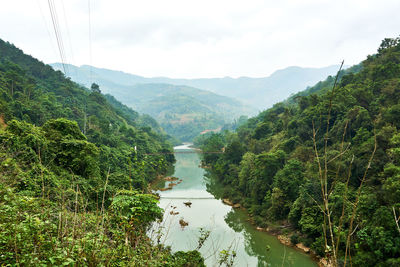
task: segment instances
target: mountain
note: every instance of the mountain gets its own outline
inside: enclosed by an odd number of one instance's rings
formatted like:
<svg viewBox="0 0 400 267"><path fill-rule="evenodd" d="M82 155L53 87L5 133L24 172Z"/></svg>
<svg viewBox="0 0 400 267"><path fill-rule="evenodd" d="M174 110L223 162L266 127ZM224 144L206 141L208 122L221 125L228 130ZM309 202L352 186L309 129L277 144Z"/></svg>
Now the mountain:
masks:
<svg viewBox="0 0 400 267"><path fill-rule="evenodd" d="M111 97L106 97L96 90L90 91L66 78L64 74L28 55L13 45L0 39L0 234L0 264L14 266L103 266L107 265L140 266L145 258L145 266L204 266L204 260L198 251L174 252L160 244L154 244L147 234L154 221L162 218L163 210L157 206L157 197L149 193L149 183L166 173L174 161L171 144L166 141L167 136L162 132L154 119L139 114Z"/></svg>
<svg viewBox="0 0 400 267"><path fill-rule="evenodd" d="M129 158L133 155L130 151L133 146L137 146L137 159L143 159L145 154L172 150L171 144L167 142L167 137L155 120L142 115L113 99L95 91L91 91L66 78L64 74L28 55L11 44L0 40L0 116L6 126L15 119L35 126L23 126L27 128L34 127L41 127L51 122L52 127L60 127L61 132L69 128L81 131L84 136L75 133L78 137L86 140L98 148L93 150L101 151L96 166L100 172L91 178L102 179L109 169L113 174L121 177L110 177L110 184L114 189L125 188L126 184L134 182L139 186L144 186L158 175L166 171L167 166L173 163L174 159L168 156L156 156L153 160L165 162L156 169L150 165L143 167L144 175L137 181L129 181ZM79 164L63 162L74 172ZM80 170L74 175L83 175L86 171ZM63 118L68 121L53 121ZM77 164L72 167L67 164Z"/></svg>
<svg viewBox="0 0 400 267"><path fill-rule="evenodd" d="M202 132L208 130L219 130L225 123L229 123L243 115L254 115L257 110L234 99L216 94L209 91L199 89L188 86L176 85L161 83L134 83L142 81L138 76L125 75L121 72L114 73L113 71L98 69L92 69L92 80L99 84L102 92L113 96L126 105L155 118L167 133L183 141L190 141ZM78 68L71 65L67 65L73 80L82 83L87 83L90 76L90 70L85 67ZM61 67L60 65L54 65L55 69ZM126 85L130 83L134 85Z"/></svg>
<svg viewBox="0 0 400 267"><path fill-rule="evenodd" d="M314 86L308 87L306 89L295 94L290 96L286 101L286 102L291 103L295 102L298 99L303 96L308 96L312 94L315 94L320 95L325 93L330 90L333 86L335 81L336 76L337 75L333 76L329 75L326 79L315 84ZM338 77L337 82L341 81L342 77L348 77L361 71L363 67L361 62L359 63L346 69L342 69L339 74Z"/></svg>
<svg viewBox="0 0 400 267"><path fill-rule="evenodd" d="M248 120L233 133L211 134L208 139L200 139L203 152L225 149L223 154L203 154L203 161L212 175L218 179L224 189L221 197L242 205L251 215L258 227L273 228L277 224L283 225L280 232L292 232L288 238L294 244L303 243L334 266L400 266L400 229L399 225L400 197L400 38L383 40L377 54L369 56L361 63L341 73L337 85L333 88L335 77L330 78L298 94L295 99L279 103Z"/></svg>
<svg viewBox="0 0 400 267"><path fill-rule="evenodd" d="M120 99L126 99L126 104L134 106L136 105L138 110L152 116L158 120L163 128L167 133L176 137L183 141L191 141L203 131L216 129L217 130L226 123L230 122L244 114L253 114L254 110L233 99L217 95L207 91L185 86L178 86L167 84L139 84L129 88L125 96L121 95L115 95ZM129 99L129 95L134 95L143 101L136 104L132 104L128 103ZM153 95L147 98L143 95L144 93Z"/></svg>
<svg viewBox="0 0 400 267"><path fill-rule="evenodd" d="M67 73L74 81L88 86L91 79L97 82L103 86L110 87L114 82L120 85L131 86L136 84L149 83L164 83L176 85L184 85L210 91L220 95L231 97L239 100L260 110L270 107L274 104L285 99L292 94L296 93L314 84L330 75L335 75L339 68L339 65L334 65L322 68L305 68L292 66L276 71L267 77L257 78L244 77L236 78L227 77L221 78L180 79L174 79L163 77L148 78L140 76L112 70L92 67L85 65L78 67L71 65L67 65ZM52 64L55 69L61 70L63 66L59 63Z"/></svg>

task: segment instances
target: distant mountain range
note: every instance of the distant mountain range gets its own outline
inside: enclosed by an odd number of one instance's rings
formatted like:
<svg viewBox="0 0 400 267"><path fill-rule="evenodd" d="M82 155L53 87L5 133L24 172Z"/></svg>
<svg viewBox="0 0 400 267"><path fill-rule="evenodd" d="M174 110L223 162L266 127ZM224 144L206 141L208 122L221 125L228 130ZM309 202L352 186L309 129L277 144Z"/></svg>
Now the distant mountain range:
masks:
<svg viewBox="0 0 400 267"><path fill-rule="evenodd" d="M120 85L131 86L136 84L151 83L160 83L176 85L185 85L213 92L217 94L234 98L254 107L258 110L263 110L270 107L274 104L285 99L291 95L312 86L318 82L325 79L330 75L335 75L339 68L339 64L321 68L288 67L284 69L278 70L267 77L257 78L244 77L236 78L227 77L221 78L178 79L159 77L148 78L119 71L92 67L85 65L78 67L71 65L67 65L67 73L73 80L88 86L90 74L90 69L92 69L92 79L104 87L111 87L111 83L116 83ZM56 69L61 70L61 63L50 64Z"/></svg>
<svg viewBox="0 0 400 267"><path fill-rule="evenodd" d="M191 141L197 135L206 130L218 129L226 123L229 123L243 115L255 115L258 111L263 110L299 91L305 89L307 85L312 85L337 71L338 66L332 66L324 68L309 68L291 67L274 72L271 76L263 78L250 78L246 77L234 78L174 79L162 77L149 78L117 71L92 67L85 65L79 67L67 64L66 69L67 75L74 81L89 87L91 81L99 84L103 93L112 95L119 101L140 112L148 114L157 119L167 133L183 141ZM61 63L50 64L57 70L63 70Z"/></svg>
<svg viewBox="0 0 400 267"><path fill-rule="evenodd" d="M229 123L243 115L254 115L258 110L237 100L208 91L186 86L161 83L134 83L130 77L118 72L115 76L112 71L92 68L92 81L99 84L102 93L112 95L118 100L130 107L142 113L148 114L156 119L167 133L177 138L182 141L190 141L202 132L208 130L220 129L224 124ZM68 73L74 81L90 87L90 72L87 66L79 68L68 64ZM60 69L61 65L53 64L54 69Z"/></svg>

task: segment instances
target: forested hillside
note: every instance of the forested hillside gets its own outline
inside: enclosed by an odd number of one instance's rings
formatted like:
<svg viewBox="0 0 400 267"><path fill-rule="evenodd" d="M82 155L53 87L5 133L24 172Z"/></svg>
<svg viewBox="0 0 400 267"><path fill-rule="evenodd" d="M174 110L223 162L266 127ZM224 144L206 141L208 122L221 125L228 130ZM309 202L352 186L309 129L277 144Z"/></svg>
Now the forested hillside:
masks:
<svg viewBox="0 0 400 267"><path fill-rule="evenodd" d="M143 160L146 153L165 151L171 151L172 147L166 141L166 136L161 133L154 132L151 127L160 128L157 124L153 125L145 123L138 113L122 105L118 106L112 101L108 101L99 91L90 91L65 78L62 73L53 71L51 67L23 54L22 51L5 42L1 41L0 45L1 61L0 71L2 96L0 113L7 125L13 118L38 126L42 126L51 119L65 118L74 121L80 129L85 135L88 141L95 144L101 152L101 174L107 173L109 166L112 173L116 174L121 171L127 173L128 159L133 155L132 148L137 145L138 160ZM168 165L172 163L174 159L157 156L151 156L150 161L161 161L165 163L157 165L160 170L146 165L146 172L148 179L152 179L159 173L163 173ZM65 122L67 129L70 122Z"/></svg>
<svg viewBox="0 0 400 267"><path fill-rule="evenodd" d="M144 114L148 114L157 120L164 130L170 135L184 142L191 141L203 131L217 129L221 127L226 123L230 123L242 115L252 115L256 114L256 109L235 99L192 87L183 85L174 85L166 83L155 82L151 83L152 79L110 70L95 68L90 73L89 66L78 67L71 65L67 65L67 72L73 80L81 84L87 84L92 72L93 80L100 85L104 93L111 95L124 104ZM56 69L62 70L62 64L56 63L51 65Z"/></svg>
<svg viewBox="0 0 400 267"><path fill-rule="evenodd" d="M90 91L65 78L62 73L27 55L11 44L0 40L0 230L0 265L20 265L25 266L56 265L87 266L108 265L153 266L165 265L182 266L189 263L201 265L203 261L198 252L179 252L174 254L161 245L154 246L145 233L153 221L162 217L162 210L156 205L157 201L153 195L148 194L148 184L158 176L164 174L174 161L173 155L146 155L150 153L172 152L172 147L154 119L143 116L109 97L105 98L95 84Z"/></svg>
<svg viewBox="0 0 400 267"><path fill-rule="evenodd" d="M234 133L214 134L204 141L201 148L206 151L217 151L225 146L225 154L204 154L204 164L211 166L211 174L225 185L224 196L246 207L258 226L267 227L279 223L290 226L292 232L291 239L293 243L303 242L321 256L327 257L334 266L400 266L400 230L396 220L400 215L400 39L384 39L376 55L369 56L356 71L345 74L334 88L335 77L286 103L280 103L250 119Z"/></svg>
<svg viewBox="0 0 400 267"><path fill-rule="evenodd" d="M221 128L224 124L232 122L244 114L255 114L254 109L244 105L236 100L209 92L186 86L177 86L165 84L144 84L131 87L125 94L136 95L140 92L145 92L153 97L133 105L137 105L139 110L156 118L167 133L178 138L183 141L191 141L203 131ZM129 100L129 96L123 98Z"/></svg>
<svg viewBox="0 0 400 267"><path fill-rule="evenodd" d="M288 102L292 104L297 101L299 97L304 96L308 96L312 94L315 94L320 95L326 93L330 90L331 90L334 84L336 76L333 76L329 75L325 80L321 81L320 81L313 86L311 86L302 91L299 92L291 96L285 101L283 102ZM340 71L337 76L338 76L338 80L336 81L340 81L342 76L346 75L355 74L361 71L362 67L362 63L355 65L346 69ZM338 69L339 71L339 67L338 65Z"/></svg>
<svg viewBox="0 0 400 267"><path fill-rule="evenodd" d="M97 68L85 65L79 67L68 64L66 72L76 82L88 85L88 78L91 74L94 80L108 89L118 88L120 86L130 86L142 84L166 84L180 86L184 85L212 92L216 94L233 98L241 101L259 110L263 110L270 107L274 104L287 98L288 96L316 83L329 75L335 74L339 66L335 65L319 68L306 68L293 66L277 70L270 75L266 77L255 78L251 77L242 77L234 78L230 77L214 78L178 79L163 77L154 77L150 78L108 69ZM51 65L58 70L62 70L62 66L59 62Z"/></svg>

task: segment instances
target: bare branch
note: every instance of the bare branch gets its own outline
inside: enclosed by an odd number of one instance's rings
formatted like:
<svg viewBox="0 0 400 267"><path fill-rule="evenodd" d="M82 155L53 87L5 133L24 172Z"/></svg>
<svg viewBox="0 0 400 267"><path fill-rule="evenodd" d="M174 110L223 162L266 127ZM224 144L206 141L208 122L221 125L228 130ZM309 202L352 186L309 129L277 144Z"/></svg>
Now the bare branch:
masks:
<svg viewBox="0 0 400 267"><path fill-rule="evenodd" d="M396 212L394 207L392 207L394 216L394 218L397 228L400 234L400 228L399 224L400 218L400 214L399 215L397 218ZM400 212L400 208L399 207L399 212Z"/></svg>
<svg viewBox="0 0 400 267"><path fill-rule="evenodd" d="M336 244L336 251L338 254L338 249L340 242L340 234L343 224L344 217L345 211L345 206L347 201L348 191L348 185L351 175L351 171L352 165L354 161L355 156L353 155L348 169L348 173L346 182L345 189L344 197L342 207L342 212L341 216L339 220L338 229L338 234Z"/></svg>
<svg viewBox="0 0 400 267"><path fill-rule="evenodd" d="M343 155L348 151L350 147L350 143L349 143L346 148L337 155L328 161L328 164L334 161Z"/></svg>
<svg viewBox="0 0 400 267"><path fill-rule="evenodd" d="M373 151L369 160L363 176L361 182L360 186L359 186L355 202L353 206L352 216L351 217L349 229L349 235L347 236L346 249L345 254L344 267L346 266L346 262L347 256L348 254L351 258L350 251L350 234L353 230L353 225L356 213L357 208L361 194L363 185L366 179L368 171L371 165L371 163L374 157L377 147L377 140L376 135L374 130L374 147Z"/></svg>
<svg viewBox="0 0 400 267"><path fill-rule="evenodd" d="M325 216L326 214L322 206L319 204L318 203L308 192L305 193L314 201L317 206L321 211Z"/></svg>

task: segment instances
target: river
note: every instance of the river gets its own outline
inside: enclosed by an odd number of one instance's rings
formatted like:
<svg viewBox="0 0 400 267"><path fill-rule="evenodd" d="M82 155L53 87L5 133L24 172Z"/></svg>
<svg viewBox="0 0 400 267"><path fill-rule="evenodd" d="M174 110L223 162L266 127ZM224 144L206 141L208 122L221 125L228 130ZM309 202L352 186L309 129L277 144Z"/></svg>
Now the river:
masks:
<svg viewBox="0 0 400 267"><path fill-rule="evenodd" d="M216 199L207 189L208 179L204 177L205 170L199 167L200 157L198 153L175 153L176 162L173 176L182 179L182 182L174 186L172 190L164 191L157 191L161 196L159 205L165 210L164 218L161 230L164 234L160 241L166 245L170 245L173 251L184 250L184 251L196 249L198 242L200 228L210 231L210 235L200 250L205 260L207 266L218 266L220 250L235 250L234 266L316 266L309 256L293 248L282 245L276 237L264 232L257 231L248 221L248 217L244 211L239 209L234 209L230 206L223 204L221 200ZM186 145L175 147L175 152L185 152L194 151ZM189 224L183 229L178 221L182 219ZM161 182L160 187L166 186L170 182ZM190 207L186 206L183 202L192 202ZM171 215L171 211L179 214Z"/></svg>

